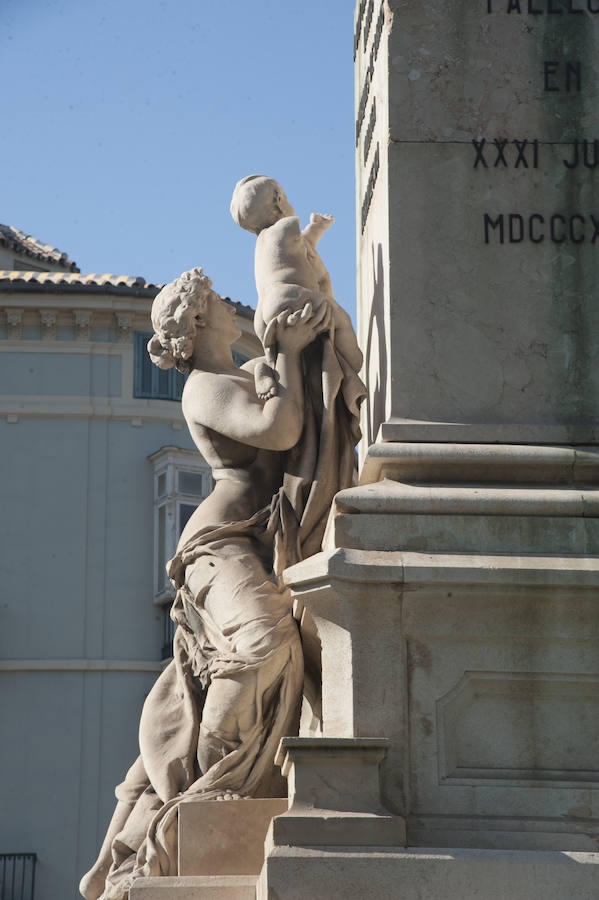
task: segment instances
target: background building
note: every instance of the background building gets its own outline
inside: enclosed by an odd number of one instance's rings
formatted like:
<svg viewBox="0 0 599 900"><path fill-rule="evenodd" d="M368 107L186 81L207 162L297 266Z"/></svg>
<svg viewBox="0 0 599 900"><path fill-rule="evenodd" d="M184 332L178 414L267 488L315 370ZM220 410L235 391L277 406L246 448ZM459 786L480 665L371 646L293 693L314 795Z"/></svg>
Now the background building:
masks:
<svg viewBox="0 0 599 900"><path fill-rule="evenodd" d="M2 458L0 637L0 707L2 711L0 854L37 853L35 900L76 899L78 879L94 860L114 803L113 789L137 754L137 729L142 703L170 651L168 608L172 593L163 568L192 509L211 488L211 473L189 438L178 401L184 379L174 369L164 373L152 366L146 352L152 301L160 287L136 277L83 274L65 254L11 227L0 225L0 443ZM250 307L236 303L242 335L235 347L239 360L259 353Z"/></svg>

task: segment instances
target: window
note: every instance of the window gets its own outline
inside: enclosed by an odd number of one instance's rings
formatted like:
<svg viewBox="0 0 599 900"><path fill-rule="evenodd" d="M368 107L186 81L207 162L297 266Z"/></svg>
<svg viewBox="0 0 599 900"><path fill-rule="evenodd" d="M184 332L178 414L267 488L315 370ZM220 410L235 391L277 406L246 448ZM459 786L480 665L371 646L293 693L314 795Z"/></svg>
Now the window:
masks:
<svg viewBox="0 0 599 900"><path fill-rule="evenodd" d="M153 334L152 332L142 332L136 331L134 335L134 397L138 398L153 399L180 400L185 382L186 376L180 373L174 368L164 371L153 364L147 351L147 344ZM240 367L250 358L233 349L232 353L235 364Z"/></svg>
<svg viewBox="0 0 599 900"><path fill-rule="evenodd" d="M175 625L170 618L170 604L176 594L166 572L166 564L174 556L179 538L185 526L202 499L210 493L214 484L210 468L197 451L168 446L149 457L154 467L154 603L162 607L163 627L162 660L172 657L172 647Z"/></svg>
<svg viewBox="0 0 599 900"><path fill-rule="evenodd" d="M154 467L154 602L160 605L169 603L173 598L175 592L166 573L166 564L174 556L180 535L198 505L211 491L214 484L210 468L197 451L168 446L149 457Z"/></svg>
<svg viewBox="0 0 599 900"><path fill-rule="evenodd" d="M147 344L153 334L152 332L142 332L136 331L134 335L134 397L150 399L180 400L186 377L174 368L167 370L162 370L152 363L147 350Z"/></svg>

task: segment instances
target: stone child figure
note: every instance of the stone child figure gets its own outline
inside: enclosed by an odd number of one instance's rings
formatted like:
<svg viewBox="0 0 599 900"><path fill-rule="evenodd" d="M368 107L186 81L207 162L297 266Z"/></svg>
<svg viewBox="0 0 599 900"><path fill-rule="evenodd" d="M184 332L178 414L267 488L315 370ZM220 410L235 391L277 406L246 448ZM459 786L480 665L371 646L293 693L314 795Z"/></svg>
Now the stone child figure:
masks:
<svg viewBox="0 0 599 900"><path fill-rule="evenodd" d="M231 214L238 225L257 235L255 254L255 274L258 302L254 320L255 330L265 349L265 360L254 368L256 391L264 400L277 394L277 386L273 370L276 362L276 317L286 310L293 313L303 309L308 302L316 312L324 303L332 310L332 325L330 333L336 349L356 373L362 366L362 356L348 315L335 301L329 274L316 249L317 244L323 234L334 222L334 217L312 213L309 225L302 230L299 221L283 190L277 182L265 176L251 175L238 182L234 191L231 204Z"/></svg>

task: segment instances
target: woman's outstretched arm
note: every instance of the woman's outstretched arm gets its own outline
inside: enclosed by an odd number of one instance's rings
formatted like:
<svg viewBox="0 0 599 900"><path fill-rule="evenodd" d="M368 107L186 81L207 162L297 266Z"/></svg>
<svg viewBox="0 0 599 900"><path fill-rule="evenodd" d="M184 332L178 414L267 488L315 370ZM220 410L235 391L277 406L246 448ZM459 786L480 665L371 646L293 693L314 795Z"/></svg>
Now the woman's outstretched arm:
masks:
<svg viewBox="0 0 599 900"><path fill-rule="evenodd" d="M278 352L276 367L278 394L264 402L260 401L254 391L234 376L208 372L199 372L188 382L183 397L183 410L187 420L215 431L238 442L263 449L279 451L289 449L298 442L303 426L303 384L300 352L321 333L330 327L331 313L325 305L315 313L308 303L303 309L291 314L286 311L278 316L277 334Z"/></svg>

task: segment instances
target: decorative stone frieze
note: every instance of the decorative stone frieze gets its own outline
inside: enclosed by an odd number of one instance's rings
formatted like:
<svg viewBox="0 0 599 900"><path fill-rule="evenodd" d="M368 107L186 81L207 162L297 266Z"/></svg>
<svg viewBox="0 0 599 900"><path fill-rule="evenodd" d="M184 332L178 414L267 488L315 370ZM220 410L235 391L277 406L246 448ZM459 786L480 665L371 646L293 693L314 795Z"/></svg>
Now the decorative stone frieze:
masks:
<svg viewBox="0 0 599 900"><path fill-rule="evenodd" d="M7 335L8 339L17 340L21 339L22 335L22 325L23 309L10 309L6 311L7 327Z"/></svg>
<svg viewBox="0 0 599 900"><path fill-rule="evenodd" d="M117 338L118 342L129 343L132 339L132 317L130 313L126 313L116 312L117 330Z"/></svg>
<svg viewBox="0 0 599 900"><path fill-rule="evenodd" d="M90 341L90 331L92 316L92 312L88 310L75 310L75 336L77 340L86 341Z"/></svg>
<svg viewBox="0 0 599 900"><path fill-rule="evenodd" d="M46 309L40 311L41 324L42 328L42 340L54 340L56 337L57 310L53 309Z"/></svg>

